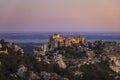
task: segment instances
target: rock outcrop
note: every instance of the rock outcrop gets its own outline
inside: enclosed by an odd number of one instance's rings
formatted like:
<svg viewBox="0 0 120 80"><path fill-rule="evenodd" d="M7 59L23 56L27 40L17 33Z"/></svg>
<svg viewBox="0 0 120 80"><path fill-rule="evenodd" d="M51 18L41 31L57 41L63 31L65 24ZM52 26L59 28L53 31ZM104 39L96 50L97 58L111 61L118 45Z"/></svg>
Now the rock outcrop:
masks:
<svg viewBox="0 0 120 80"><path fill-rule="evenodd" d="M48 52L48 44L44 44L40 47L41 51L43 51L45 53L47 50Z"/></svg>
<svg viewBox="0 0 120 80"><path fill-rule="evenodd" d="M61 76L55 73L49 73L44 71L40 73L40 74L42 78L42 80L70 80L67 78L61 77Z"/></svg>
<svg viewBox="0 0 120 80"><path fill-rule="evenodd" d="M120 57L116 55L110 55L109 58L110 58L109 63L110 63L110 67L113 71L118 72L120 72Z"/></svg>
<svg viewBox="0 0 120 80"><path fill-rule="evenodd" d="M0 54L8 54L8 49L7 49L4 41L0 41Z"/></svg>
<svg viewBox="0 0 120 80"><path fill-rule="evenodd" d="M0 50L0 54L8 54L8 49L4 49L6 50Z"/></svg>
<svg viewBox="0 0 120 80"><path fill-rule="evenodd" d="M21 64L19 67L19 69L17 71L17 75L22 78L25 78L26 77L27 67L25 67L25 66Z"/></svg>
<svg viewBox="0 0 120 80"><path fill-rule="evenodd" d="M65 69L66 68L66 64L64 62L62 58L62 54L58 54L57 57L57 62L60 68Z"/></svg>
<svg viewBox="0 0 120 80"><path fill-rule="evenodd" d="M0 42L0 50L2 48L2 44Z"/></svg>
<svg viewBox="0 0 120 80"><path fill-rule="evenodd" d="M88 59L93 59L93 58L95 55L94 51L90 50L87 50L86 53L88 57Z"/></svg>
<svg viewBox="0 0 120 80"><path fill-rule="evenodd" d="M29 80L40 80L40 76L38 76L38 74L32 71L30 73Z"/></svg>

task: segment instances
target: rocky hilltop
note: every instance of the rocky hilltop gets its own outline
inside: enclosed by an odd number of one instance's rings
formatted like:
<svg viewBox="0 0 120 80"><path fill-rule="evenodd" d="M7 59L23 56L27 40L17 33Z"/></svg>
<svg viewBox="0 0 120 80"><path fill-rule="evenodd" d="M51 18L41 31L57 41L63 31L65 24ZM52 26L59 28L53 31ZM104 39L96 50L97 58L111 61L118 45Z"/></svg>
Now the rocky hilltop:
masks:
<svg viewBox="0 0 120 80"><path fill-rule="evenodd" d="M104 41L100 40L92 42L88 42L85 38L84 36L72 37L67 38L61 37L63 36L59 34L55 34L49 37L49 42L44 44L38 48L34 48L33 50L33 54L26 53L20 46L12 42L7 42L3 40L0 41L0 80L120 80L120 44L119 42L109 41Z"/></svg>

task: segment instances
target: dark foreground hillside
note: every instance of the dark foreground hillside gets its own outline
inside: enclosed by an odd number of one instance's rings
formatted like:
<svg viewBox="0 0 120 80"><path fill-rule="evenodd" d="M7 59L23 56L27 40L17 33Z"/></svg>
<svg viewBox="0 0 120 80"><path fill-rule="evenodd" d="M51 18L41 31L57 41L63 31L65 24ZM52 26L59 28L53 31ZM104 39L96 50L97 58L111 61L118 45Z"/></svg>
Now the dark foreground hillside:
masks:
<svg viewBox="0 0 120 80"><path fill-rule="evenodd" d="M72 41L76 40L76 42L69 43L65 44L68 46L61 45L63 46L56 46L52 45L57 42L53 39L47 44L43 44L40 48L36 48L33 50L33 54L26 53L20 46L14 43L10 42L6 42L3 40L0 41L0 80L119 80L120 78L120 72L119 74L120 68L119 56L120 50L119 52L120 47L120 43L114 42L100 41L96 41L92 43L90 42L85 42L83 37L80 37L80 41L82 38L82 41L77 43L78 38L74 38L68 39L68 42L74 40ZM62 44L62 42L57 44L58 45ZM63 39L65 38L61 38L58 40ZM57 36L59 35L54 35Z"/></svg>
<svg viewBox="0 0 120 80"><path fill-rule="evenodd" d="M60 67L55 63L49 64L44 63L46 62L37 62L37 60L30 54L25 53L24 56L20 56L20 55L12 51L11 52L10 50L8 55L4 54L0 54L0 62L1 60L0 68L0 80L25 80L32 79L45 80L43 79L47 80L48 75L52 74L51 75L51 77L54 77L57 79L56 77L60 77L61 78L57 80L66 80L70 79L71 80L97 80L95 79L100 80L114 80L113 74L115 73L108 67L107 62L95 63L97 64L84 65L79 68L69 68L69 67L65 69L58 68ZM18 70L20 67L20 65L24 65L27 69L28 70L24 72L24 66L22 71L21 69L21 75L22 73L21 77L18 73L17 75ZM45 72L42 74L40 73ZM34 72L34 74L31 73ZM76 74L74 73L75 71L76 73ZM54 80L54 79L55 78L51 79ZM67 78L62 78L65 77ZM82 75L79 75L80 74ZM44 78L45 77L47 78Z"/></svg>

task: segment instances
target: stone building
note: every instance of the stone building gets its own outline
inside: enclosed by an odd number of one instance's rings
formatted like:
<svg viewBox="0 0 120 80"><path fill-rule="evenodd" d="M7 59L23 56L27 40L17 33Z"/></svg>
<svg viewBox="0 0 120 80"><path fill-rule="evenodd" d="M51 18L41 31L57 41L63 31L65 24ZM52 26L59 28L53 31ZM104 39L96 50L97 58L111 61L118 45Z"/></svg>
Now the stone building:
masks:
<svg viewBox="0 0 120 80"><path fill-rule="evenodd" d="M51 50L55 48L57 48L64 45L64 41L65 39L59 34L55 34L51 36L50 37L50 48Z"/></svg>
<svg viewBox="0 0 120 80"><path fill-rule="evenodd" d="M65 46L71 46L75 44L81 44L79 43L85 44L85 37L84 36L81 36L77 37L71 37L66 39L65 42Z"/></svg>
<svg viewBox="0 0 120 80"><path fill-rule="evenodd" d="M50 49L53 50L54 48L58 48L62 46L71 46L75 44L81 44L79 43L85 44L86 41L84 36L75 37L65 38L67 39L63 38L60 34L55 34L51 36L50 35L50 40L49 45L50 43Z"/></svg>

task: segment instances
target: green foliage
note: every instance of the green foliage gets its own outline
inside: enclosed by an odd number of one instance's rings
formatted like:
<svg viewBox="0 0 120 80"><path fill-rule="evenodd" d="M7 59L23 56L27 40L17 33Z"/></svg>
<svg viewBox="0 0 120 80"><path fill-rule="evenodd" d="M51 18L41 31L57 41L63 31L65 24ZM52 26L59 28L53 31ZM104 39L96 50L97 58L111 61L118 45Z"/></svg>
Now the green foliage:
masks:
<svg viewBox="0 0 120 80"><path fill-rule="evenodd" d="M8 55L2 54L0 54L0 60L2 64L2 66L0 66L1 70L0 71L1 72L3 73L0 73L0 80L24 80L24 79L17 77L19 78L16 78L9 75L12 74L16 74L17 72L17 70L21 64L25 65L27 67L27 71L26 76L27 74L26 79L28 75L29 77L29 72L32 71L40 73L41 71L52 72L58 72L59 74L59 69L58 65L54 63L50 64L48 64L42 61L40 62L38 62L32 54L25 53L24 56L21 56L15 52L11 50L9 50L9 54Z"/></svg>
<svg viewBox="0 0 120 80"><path fill-rule="evenodd" d="M28 69L28 72L30 70L31 66L33 66L34 63L37 62L33 56L31 55L33 54L29 54L25 53L24 56L21 56L15 52L11 49L9 49L9 54L8 55L4 54L0 54L0 60L2 64L2 66L0 66L1 70L0 71L1 72L0 75L0 80L25 80L18 77L19 78L17 78L13 76L11 76L12 73L12 75L17 73L17 70L21 64L25 65Z"/></svg>
<svg viewBox="0 0 120 80"><path fill-rule="evenodd" d="M15 52L11 49L9 49L9 53L8 55L2 54L0 54L0 60L2 64L1 66L0 64L0 80L28 80L29 77L28 77L30 73L30 71L33 71L39 73L42 71L57 73L57 74L62 76L65 77L69 78L71 80L114 80L113 76L109 75L110 74L114 74L114 73L109 67L108 63L103 61L100 63L93 64L87 65L83 65L79 68L75 68L71 69L69 65L66 69L61 69L57 66L59 65L55 63L48 64L43 61L39 62L38 62L32 54L25 53L24 56L19 56L21 55ZM81 46L83 50L81 53L76 50L75 47L61 47L60 50L65 50L66 52L66 54L64 54L66 58L73 58L75 59L76 57L76 60L80 58L85 56L85 54L84 50L85 46ZM24 79L19 77L11 76L11 74L14 75L16 74L17 70L21 64L25 65L27 67L26 78L27 79ZM77 71L83 72L83 77L79 76L74 76L74 72ZM99 50L98 48L97 50Z"/></svg>
<svg viewBox="0 0 120 80"><path fill-rule="evenodd" d="M71 58L69 57L74 58L81 58L85 56L86 56L86 52L83 50L84 51L80 51L76 48L78 47L67 46L69 47L65 47L65 49L64 47L66 54L64 54L64 56L68 57Z"/></svg>
<svg viewBox="0 0 120 80"><path fill-rule="evenodd" d="M110 74L114 74L114 73L109 67L107 64L107 62L100 62L102 63L98 63L89 65L85 65L81 66L80 70L83 72L84 72L83 80L114 80L114 77L112 76L110 76Z"/></svg>

